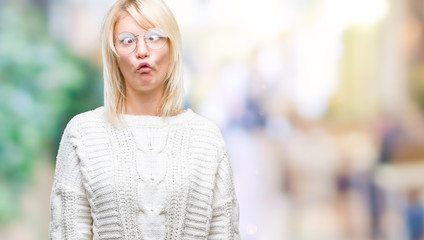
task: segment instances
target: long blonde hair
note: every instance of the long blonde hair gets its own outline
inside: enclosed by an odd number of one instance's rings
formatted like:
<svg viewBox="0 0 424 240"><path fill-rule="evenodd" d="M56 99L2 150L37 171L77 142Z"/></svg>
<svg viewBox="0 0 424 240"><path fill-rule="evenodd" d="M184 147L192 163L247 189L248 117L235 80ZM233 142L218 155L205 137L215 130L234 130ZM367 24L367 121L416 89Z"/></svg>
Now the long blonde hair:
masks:
<svg viewBox="0 0 424 240"><path fill-rule="evenodd" d="M178 25L173 14L163 0L118 0L112 7L107 14L103 24L101 37L102 41L103 70L104 86L104 102L106 114L111 122L115 124L121 122L121 116L125 111L125 82L122 74L118 66L117 58L118 56L114 46L114 29L117 22L123 15L128 14L142 27L146 29L153 26L161 29L167 34L170 46L170 65L166 76L164 93L160 102L158 112L160 116L170 116L175 115L180 111L184 89L183 82L182 49L181 37Z"/></svg>

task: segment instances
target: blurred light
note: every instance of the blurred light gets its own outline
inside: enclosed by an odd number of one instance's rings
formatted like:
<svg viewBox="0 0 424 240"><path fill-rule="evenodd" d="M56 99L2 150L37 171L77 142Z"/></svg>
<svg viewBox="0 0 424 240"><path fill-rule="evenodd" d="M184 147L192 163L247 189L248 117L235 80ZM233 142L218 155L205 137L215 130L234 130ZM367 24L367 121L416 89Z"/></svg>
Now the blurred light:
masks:
<svg viewBox="0 0 424 240"><path fill-rule="evenodd" d="M248 224L246 227L246 231L249 235L253 235L257 233L257 226L254 224Z"/></svg>
<svg viewBox="0 0 424 240"><path fill-rule="evenodd" d="M266 122L266 131L269 136L274 139L282 141L283 140L287 138L291 132L291 127L289 122L286 118L278 117L269 117Z"/></svg>
<svg viewBox="0 0 424 240"><path fill-rule="evenodd" d="M257 37L260 38L266 37L274 34L283 28L283 24L287 22L287 19L285 19L286 13L289 9L282 6L280 1L265 0L258 4L258 2L253 0L244 1L243 6L243 10L244 14L239 16L242 19L241 24L246 27L247 25L251 31L255 32ZM238 11L234 11L235 14ZM291 16L292 14L286 14Z"/></svg>
<svg viewBox="0 0 424 240"><path fill-rule="evenodd" d="M332 19L337 19L339 23L345 27L354 24L369 24L379 20L387 13L388 7L387 0L374 0L370 1L366 0L328 0L328 11Z"/></svg>
<svg viewBox="0 0 424 240"><path fill-rule="evenodd" d="M361 24L372 23L378 20L386 13L387 9L387 4L386 0L371 0L373 1L365 0L349 0L345 6L351 14L349 17L352 23L357 23Z"/></svg>
<svg viewBox="0 0 424 240"><path fill-rule="evenodd" d="M202 5L199 1L183 0L178 1L164 0L169 7L173 13L180 27L186 27L205 26L206 24L205 19L209 16L208 12L206 8L202 7ZM194 18L197 21L193 21Z"/></svg>
<svg viewBox="0 0 424 240"><path fill-rule="evenodd" d="M199 114L206 117L210 119L222 129L227 126L230 120L229 115L226 108L225 109L226 103L226 101L222 97L217 94L212 94L207 97L207 98L203 100L201 105L198 110Z"/></svg>
<svg viewBox="0 0 424 240"><path fill-rule="evenodd" d="M259 50L258 56L256 59L258 70L261 75L267 79L275 79L281 76L281 71L284 65L283 62L281 54L278 50L275 46L272 46L266 45Z"/></svg>
<svg viewBox="0 0 424 240"><path fill-rule="evenodd" d="M317 19L313 26L299 30L295 38L294 48L295 52L294 63L293 89L292 94L297 109L302 116L307 117L321 117L326 111L328 99L331 97L338 83L338 73L337 71L340 57L341 33L339 29L326 28L324 19Z"/></svg>

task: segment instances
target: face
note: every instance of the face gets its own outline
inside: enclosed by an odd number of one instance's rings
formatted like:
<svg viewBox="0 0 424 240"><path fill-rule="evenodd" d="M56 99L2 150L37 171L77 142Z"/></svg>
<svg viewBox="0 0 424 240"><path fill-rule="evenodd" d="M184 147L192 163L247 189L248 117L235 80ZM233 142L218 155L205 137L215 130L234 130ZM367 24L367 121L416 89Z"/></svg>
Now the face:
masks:
<svg viewBox="0 0 424 240"><path fill-rule="evenodd" d="M139 94L157 94L162 95L164 88L165 80L169 67L169 60L170 56L169 51L169 41L167 41L164 47L160 49L149 49L143 38L148 29L141 28L130 15L126 14L118 20L115 26L114 33L114 40L120 34L125 32L133 34L134 36L139 35L136 49L131 54L119 54L118 61L118 65L123 75L126 86L126 96L129 97Z"/></svg>

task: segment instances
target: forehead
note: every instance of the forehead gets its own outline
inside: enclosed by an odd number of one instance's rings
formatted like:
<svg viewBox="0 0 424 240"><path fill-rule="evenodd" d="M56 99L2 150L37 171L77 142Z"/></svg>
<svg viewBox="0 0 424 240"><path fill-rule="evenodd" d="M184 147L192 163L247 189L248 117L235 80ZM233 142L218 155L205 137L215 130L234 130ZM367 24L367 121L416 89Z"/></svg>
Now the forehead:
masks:
<svg viewBox="0 0 424 240"><path fill-rule="evenodd" d="M143 34L149 29L153 27L151 24L144 19L140 19L142 23L142 25L139 24L132 16L127 13L124 13L118 20L115 25L114 30L114 36L118 35L120 33L125 32L129 32L135 34Z"/></svg>

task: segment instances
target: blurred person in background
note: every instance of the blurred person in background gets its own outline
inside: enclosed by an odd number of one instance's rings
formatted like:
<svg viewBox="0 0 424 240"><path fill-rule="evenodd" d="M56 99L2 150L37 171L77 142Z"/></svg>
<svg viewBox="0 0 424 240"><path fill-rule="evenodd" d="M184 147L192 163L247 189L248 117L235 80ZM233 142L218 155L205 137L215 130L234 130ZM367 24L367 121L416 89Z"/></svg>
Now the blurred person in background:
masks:
<svg viewBox="0 0 424 240"><path fill-rule="evenodd" d="M68 124L63 134L58 153L55 175L51 195L51 206L50 239L199 239L239 239L239 212L237 199L235 194L231 164L221 132L215 124L188 109L181 110L183 88L182 69L182 51L179 28L172 13L162 0L119 0L113 6L106 17L103 27L102 42L104 85L104 106L75 116Z"/></svg>
<svg viewBox="0 0 424 240"><path fill-rule="evenodd" d="M405 216L406 228L408 235L408 240L422 240L424 236L423 231L424 233L424 209L420 201L421 189L417 188L410 190L407 194L407 205L405 211Z"/></svg>

